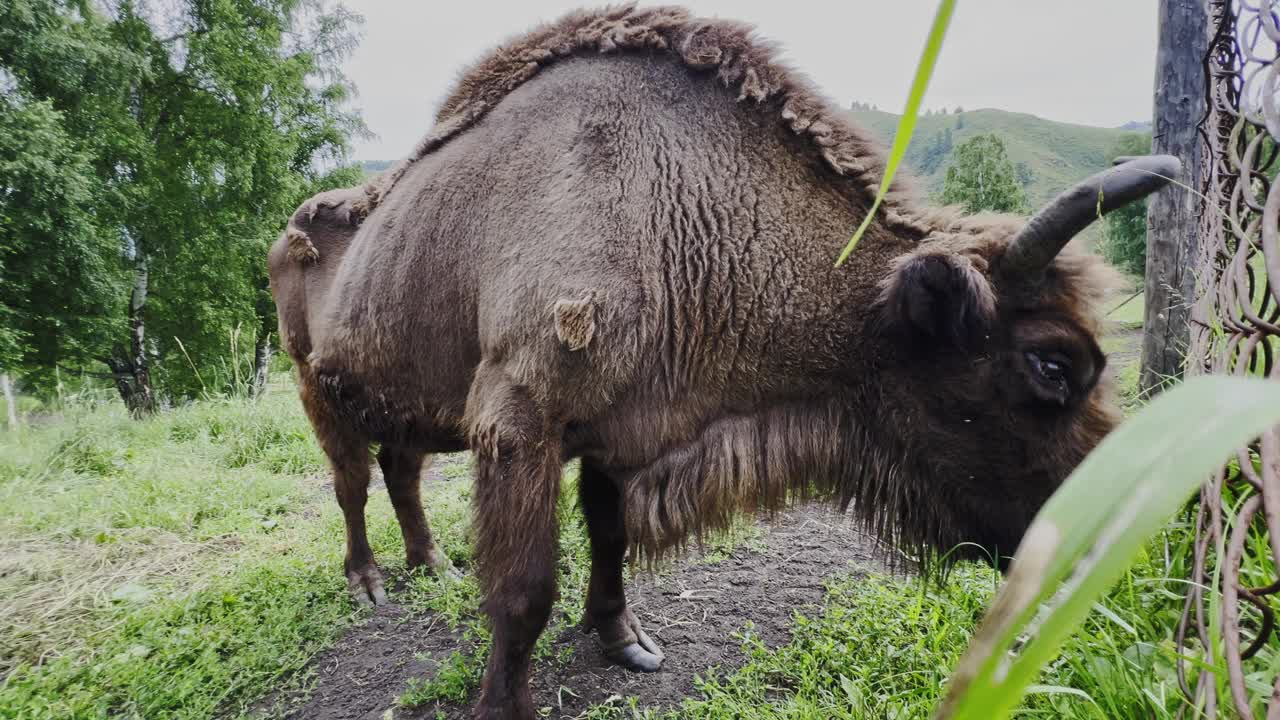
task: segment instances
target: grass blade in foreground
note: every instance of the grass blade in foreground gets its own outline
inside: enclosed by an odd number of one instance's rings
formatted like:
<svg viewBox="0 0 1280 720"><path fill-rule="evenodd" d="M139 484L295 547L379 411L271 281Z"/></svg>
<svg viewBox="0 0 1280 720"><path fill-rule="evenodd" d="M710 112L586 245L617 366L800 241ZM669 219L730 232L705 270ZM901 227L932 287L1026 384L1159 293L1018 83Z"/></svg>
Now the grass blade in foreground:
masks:
<svg viewBox="0 0 1280 720"><path fill-rule="evenodd" d="M941 0L930 31L925 48L913 80L907 104L896 130L895 137L878 193L865 217L836 261L837 268L847 259L870 224L889 189L892 180L906 152L915 128L920 107L932 73L955 6L955 0Z"/></svg>
<svg viewBox="0 0 1280 720"><path fill-rule="evenodd" d="M1045 664L1085 617L1097 598L1110 588L1144 543L1231 452L1280 421L1280 384L1242 378L1198 377L1166 392L1111 434L1077 469L1041 510L1024 538L1007 579L954 674L937 718L986 720L1006 717ZM1010 651L1019 639L1022 643L1016 654Z"/></svg>

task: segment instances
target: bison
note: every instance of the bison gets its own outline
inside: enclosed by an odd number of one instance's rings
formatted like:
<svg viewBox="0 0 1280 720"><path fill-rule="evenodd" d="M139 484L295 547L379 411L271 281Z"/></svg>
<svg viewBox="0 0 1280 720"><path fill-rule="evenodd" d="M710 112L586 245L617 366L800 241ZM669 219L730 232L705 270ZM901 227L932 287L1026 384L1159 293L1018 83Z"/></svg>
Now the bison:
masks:
<svg viewBox="0 0 1280 720"><path fill-rule="evenodd" d="M879 537L921 554L951 551L1004 564L1043 502L1117 421L1103 373L1096 306L1111 276L1099 260L1064 246L1097 216L1157 190L1180 169L1175 158L1131 158L1066 192L1030 220L927 206L898 182L847 263L835 266L836 254L869 211L886 163L878 145L740 22L696 18L680 8L627 6L572 13L499 45L462 74L425 139L404 161L363 187L320 194L299 207L269 257L283 343L298 368L301 399L333 469L347 531L346 573L353 593L367 602L385 602L382 580L365 536L364 509L372 443L403 531L409 565L451 570L432 539L417 492L424 454L469 449L475 454L474 515L476 565L494 638L475 713L477 718L534 718L529 687L530 653L549 616L556 588L556 505L564 462L580 458L580 498L593 552L585 616L611 659L634 670L656 671L664 657L626 606L623 557L653 558L743 511L770 510L804 495L831 499Z"/></svg>

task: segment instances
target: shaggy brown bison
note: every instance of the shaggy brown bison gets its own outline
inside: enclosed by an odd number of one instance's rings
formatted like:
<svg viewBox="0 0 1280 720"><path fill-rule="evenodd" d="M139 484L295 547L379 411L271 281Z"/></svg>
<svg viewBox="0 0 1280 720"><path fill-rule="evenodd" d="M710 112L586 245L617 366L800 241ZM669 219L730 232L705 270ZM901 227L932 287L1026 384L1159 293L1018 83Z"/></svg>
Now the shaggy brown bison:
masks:
<svg viewBox="0 0 1280 720"><path fill-rule="evenodd" d="M405 538L409 564L449 568L430 536L418 494L418 473L426 453L472 449L476 459L474 506L477 567L494 636L476 717L534 718L528 686L531 650L548 617L555 591L556 503L564 461L581 457L580 494L593 550L585 617L612 659L636 670L657 670L663 656L628 609L621 580L625 552L651 558L743 510L769 509L808 493L832 499L885 539L912 551L1007 557L1046 498L1113 425L1094 308L1108 274L1095 258L1062 249L1093 218L1160 188L1179 169L1172 157L1135 158L1070 190L1027 223L1011 216L968 216L923 205L897 187L846 265L832 261L868 210L885 164L875 143L737 22L693 18L681 9L627 7L575 13L509 41L466 71L438 114L435 127L410 157L366 187L323 194L302 205L270 255L270 269L284 343L299 368L302 400L333 467L347 529L346 574L356 595L380 603L386 596L363 530L370 443L374 443Z"/></svg>

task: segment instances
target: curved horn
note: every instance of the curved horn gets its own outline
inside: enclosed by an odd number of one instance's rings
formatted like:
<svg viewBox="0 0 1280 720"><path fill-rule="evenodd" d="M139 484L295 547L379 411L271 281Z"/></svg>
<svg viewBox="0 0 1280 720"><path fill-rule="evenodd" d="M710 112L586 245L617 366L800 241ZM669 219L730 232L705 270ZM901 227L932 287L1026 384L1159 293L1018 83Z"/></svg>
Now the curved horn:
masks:
<svg viewBox="0 0 1280 720"><path fill-rule="evenodd" d="M1031 218L1011 242L1001 263L1001 270L1008 275L1027 278L1034 277L1049 265L1064 246L1081 231L1099 217L1157 191L1180 174L1181 162L1168 154L1117 158L1115 166L1092 176L1063 192Z"/></svg>

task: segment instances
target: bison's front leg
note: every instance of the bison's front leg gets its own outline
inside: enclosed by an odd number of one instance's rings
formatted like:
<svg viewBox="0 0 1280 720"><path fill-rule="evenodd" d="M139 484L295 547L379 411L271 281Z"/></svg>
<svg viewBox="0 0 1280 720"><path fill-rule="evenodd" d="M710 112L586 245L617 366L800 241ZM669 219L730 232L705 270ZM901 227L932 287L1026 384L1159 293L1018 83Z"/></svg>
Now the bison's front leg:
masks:
<svg viewBox="0 0 1280 720"><path fill-rule="evenodd" d="M585 460L581 470L579 492L591 543L592 563L583 628L586 632L595 629L607 657L631 670L653 672L659 669L664 659L662 651L647 635L627 605L623 584L623 562L626 546L623 498L618 484Z"/></svg>
<svg viewBox="0 0 1280 720"><path fill-rule="evenodd" d="M477 462L474 510L478 572L485 594L484 609L490 620L493 640L474 717L486 720L532 720L535 716L529 686L530 660L534 645L549 617L555 594L555 563L557 543L556 508L561 467L560 432L551 427L546 414L524 388L514 384L500 369L482 363L472 387L467 409L472 446Z"/></svg>

